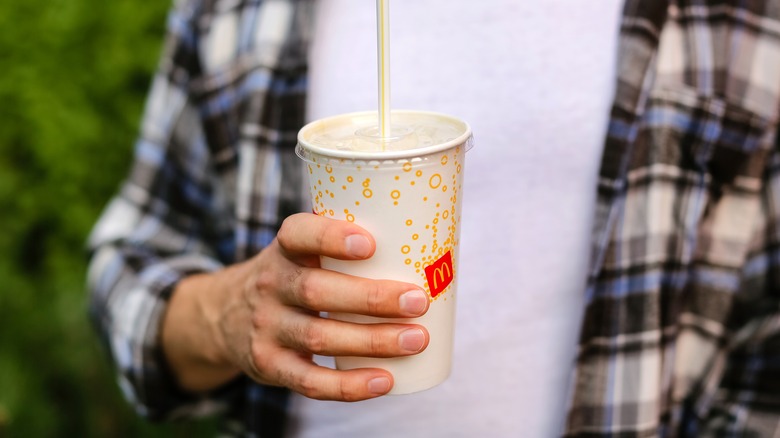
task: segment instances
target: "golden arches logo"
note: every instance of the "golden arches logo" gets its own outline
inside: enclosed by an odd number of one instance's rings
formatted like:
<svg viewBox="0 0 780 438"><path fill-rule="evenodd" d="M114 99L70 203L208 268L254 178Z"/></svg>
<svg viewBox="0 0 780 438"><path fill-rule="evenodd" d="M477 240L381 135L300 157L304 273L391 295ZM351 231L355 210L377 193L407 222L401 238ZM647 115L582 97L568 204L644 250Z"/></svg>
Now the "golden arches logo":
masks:
<svg viewBox="0 0 780 438"><path fill-rule="evenodd" d="M435 298L440 294L445 291L447 287L451 284L454 278L454 269L452 255L452 250L446 252L443 256L430 265L425 267L425 272L432 299Z"/></svg>

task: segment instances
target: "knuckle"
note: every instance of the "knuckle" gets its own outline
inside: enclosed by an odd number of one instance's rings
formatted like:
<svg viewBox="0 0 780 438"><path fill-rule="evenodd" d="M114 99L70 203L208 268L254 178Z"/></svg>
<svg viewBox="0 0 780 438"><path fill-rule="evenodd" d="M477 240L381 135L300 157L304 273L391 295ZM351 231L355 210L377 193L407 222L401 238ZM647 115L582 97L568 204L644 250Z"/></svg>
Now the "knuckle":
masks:
<svg viewBox="0 0 780 438"><path fill-rule="evenodd" d="M324 397L318 381L315 376L311 373L306 373L301 376L297 378L296 388L297 391L306 397L314 399L323 399Z"/></svg>
<svg viewBox="0 0 780 438"><path fill-rule="evenodd" d="M372 330L368 338L368 343L367 347L373 356L382 356L385 351L386 345L390 345L385 341L385 338L382 332L378 330Z"/></svg>
<svg viewBox="0 0 780 438"><path fill-rule="evenodd" d="M261 332L265 330L272 325L272 320L269 314L264 311L260 310L252 313L251 320L252 328L257 331Z"/></svg>
<svg viewBox="0 0 780 438"><path fill-rule="evenodd" d="M256 370L260 375L267 369L265 355L261 354L261 353L256 346L253 346L251 351L249 355L249 363L250 369Z"/></svg>
<svg viewBox="0 0 780 438"><path fill-rule="evenodd" d="M288 217L284 219L277 233L277 240L282 248L289 248L292 238L295 234L295 228L296 216L294 215Z"/></svg>
<svg viewBox="0 0 780 438"><path fill-rule="evenodd" d="M271 290L275 288L276 281L276 277L271 271L264 270L257 273L255 279L255 288L260 292Z"/></svg>
<svg viewBox="0 0 780 438"><path fill-rule="evenodd" d="M262 347L256 342L251 345L251 350L249 354L249 364L250 370L257 374L260 377L267 376L273 365L272 360L267 353L263 351Z"/></svg>
<svg viewBox="0 0 780 438"><path fill-rule="evenodd" d="M375 281L367 281L364 287L366 302L366 308L369 313L378 315L383 307L383 299L384 295L382 292L382 288L380 283Z"/></svg>
<svg viewBox="0 0 780 438"><path fill-rule="evenodd" d="M311 353L318 354L326 352L327 345L325 333L321 324L317 322L311 322L303 329L302 340L302 345L305 350Z"/></svg>
<svg viewBox="0 0 780 438"><path fill-rule="evenodd" d="M350 385L348 379L342 378L339 382L339 393L340 399L347 402L351 402L358 401L362 399L361 394L356 391L353 385Z"/></svg>
<svg viewBox="0 0 780 438"><path fill-rule="evenodd" d="M291 274L291 281L299 304L304 307L310 309L315 309L319 304L319 295L316 281L314 279L311 271L300 268L295 268Z"/></svg>
<svg viewBox="0 0 780 438"><path fill-rule="evenodd" d="M329 228L327 227L321 227L315 235L316 247L321 249L325 247L326 244L328 239L327 238Z"/></svg>

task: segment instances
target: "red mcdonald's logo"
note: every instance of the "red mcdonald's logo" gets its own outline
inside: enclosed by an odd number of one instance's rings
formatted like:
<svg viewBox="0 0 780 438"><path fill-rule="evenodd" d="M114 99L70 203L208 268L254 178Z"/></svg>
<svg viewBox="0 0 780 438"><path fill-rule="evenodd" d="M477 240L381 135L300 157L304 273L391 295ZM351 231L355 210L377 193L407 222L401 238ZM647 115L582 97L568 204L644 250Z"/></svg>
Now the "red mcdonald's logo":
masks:
<svg viewBox="0 0 780 438"><path fill-rule="evenodd" d="M452 259L452 252L450 250L435 262L425 268L425 272L428 284L430 289L431 297L434 298L444 291L450 284L454 277L454 271Z"/></svg>

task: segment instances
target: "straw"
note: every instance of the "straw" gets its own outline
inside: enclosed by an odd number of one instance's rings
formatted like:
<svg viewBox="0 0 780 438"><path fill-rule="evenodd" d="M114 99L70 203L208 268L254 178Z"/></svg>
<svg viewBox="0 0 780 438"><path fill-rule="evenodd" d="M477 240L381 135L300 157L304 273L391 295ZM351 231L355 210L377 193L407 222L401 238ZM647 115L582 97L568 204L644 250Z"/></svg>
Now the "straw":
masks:
<svg viewBox="0 0 780 438"><path fill-rule="evenodd" d="M384 139L391 137L390 93L390 76L389 67L390 59L389 36L389 0L377 0L378 65L379 99L379 127L380 137Z"/></svg>

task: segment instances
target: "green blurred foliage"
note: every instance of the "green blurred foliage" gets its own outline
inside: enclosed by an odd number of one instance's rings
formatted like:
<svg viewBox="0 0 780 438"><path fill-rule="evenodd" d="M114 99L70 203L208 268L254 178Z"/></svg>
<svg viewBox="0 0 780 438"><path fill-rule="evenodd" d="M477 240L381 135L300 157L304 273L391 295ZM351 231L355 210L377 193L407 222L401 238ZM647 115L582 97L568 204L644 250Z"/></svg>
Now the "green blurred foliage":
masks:
<svg viewBox="0 0 780 438"><path fill-rule="evenodd" d="M0 195L0 395L0 437L36 437L206 436L213 433L213 423L155 426L138 419L120 395L107 358L88 322L85 283L87 258L84 245L90 229L127 171L145 97L161 46L168 2L117 0L51 0L42 3L10 0L0 2Z"/></svg>

